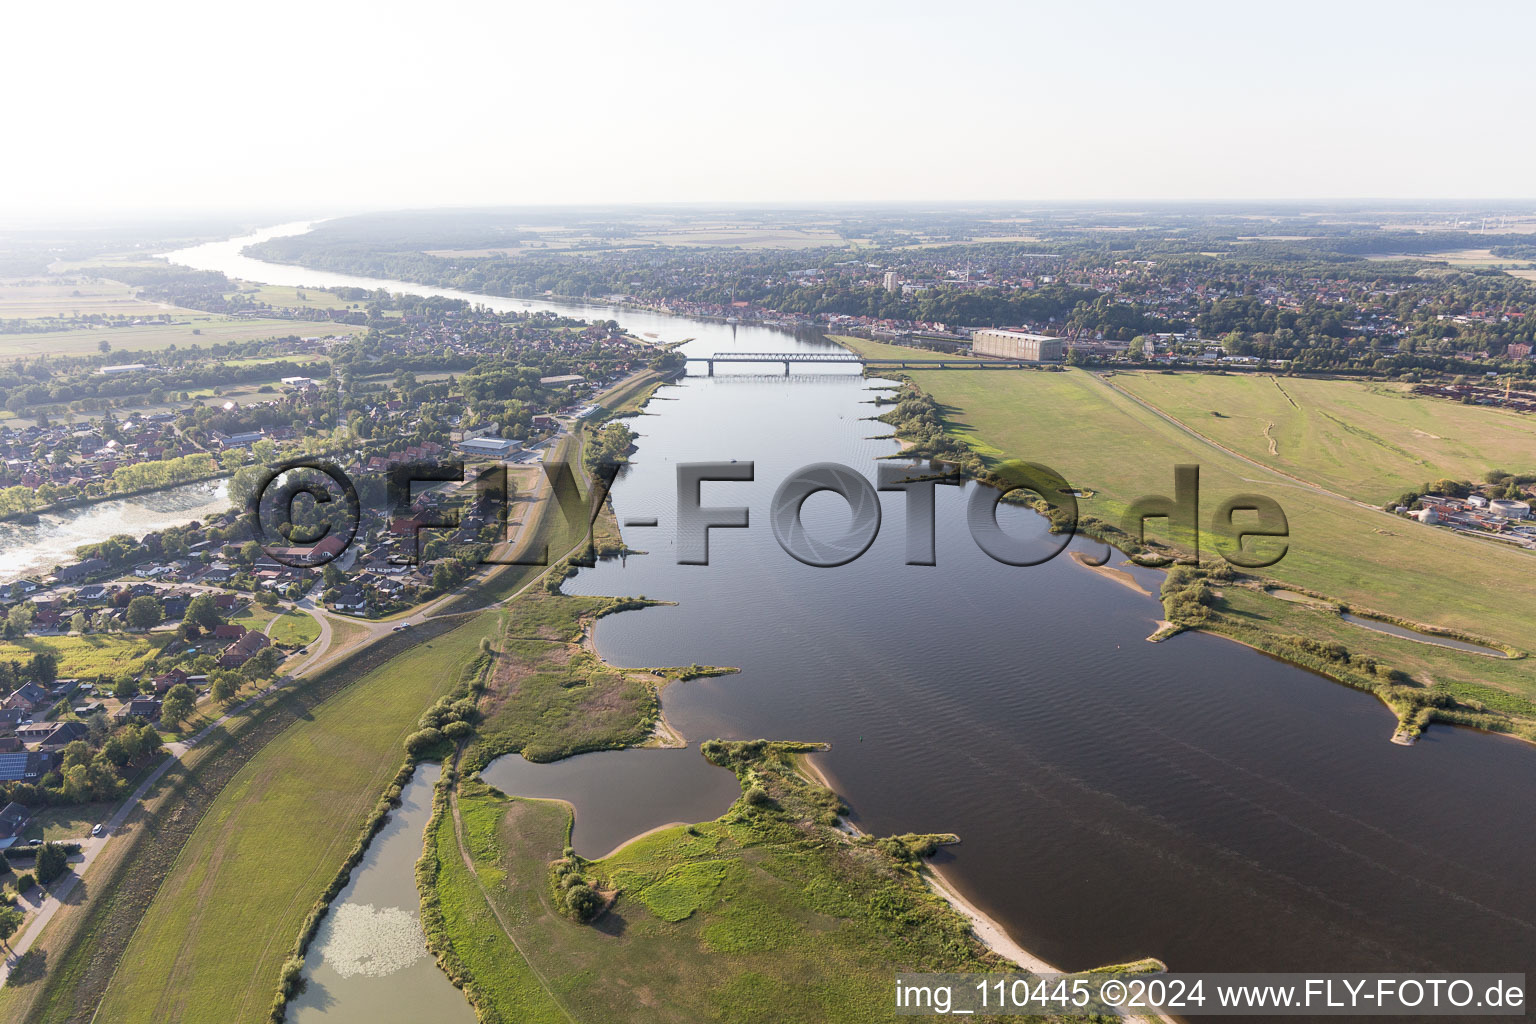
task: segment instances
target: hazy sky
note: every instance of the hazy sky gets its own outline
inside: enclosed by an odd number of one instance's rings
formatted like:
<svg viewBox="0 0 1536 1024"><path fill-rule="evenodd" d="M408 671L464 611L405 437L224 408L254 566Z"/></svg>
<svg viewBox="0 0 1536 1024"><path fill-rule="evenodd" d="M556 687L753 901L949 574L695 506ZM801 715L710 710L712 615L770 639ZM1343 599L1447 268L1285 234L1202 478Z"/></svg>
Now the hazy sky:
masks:
<svg viewBox="0 0 1536 1024"><path fill-rule="evenodd" d="M1536 195L1536 136L1529 116L1536 3L1389 3L1123 2L671 2L285 2L112 2L8 4L0 124L0 214L292 207L314 210L497 203L903 199L1526 197Z"/></svg>

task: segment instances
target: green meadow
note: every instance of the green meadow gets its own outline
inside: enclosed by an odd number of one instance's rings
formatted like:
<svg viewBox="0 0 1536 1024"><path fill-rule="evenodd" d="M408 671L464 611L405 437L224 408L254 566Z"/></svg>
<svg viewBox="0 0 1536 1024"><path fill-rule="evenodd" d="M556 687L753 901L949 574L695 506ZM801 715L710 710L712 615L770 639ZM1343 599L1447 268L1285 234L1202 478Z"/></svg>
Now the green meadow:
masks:
<svg viewBox="0 0 1536 1024"><path fill-rule="evenodd" d="M1119 525L1133 502L1145 495L1172 495L1176 464L1200 466L1201 551L1206 559L1235 546L1229 530L1212 528L1217 505L1230 496L1255 493L1273 498L1286 513L1290 537L1284 558L1260 574L1322 593L1334 599L1404 619L1454 629L1536 652L1536 620L1528 614L1536 597L1536 554L1422 525L1320 490L1285 474L1248 461L1162 417L1114 387L1125 375L1107 382L1087 371L910 371L905 375L941 405L946 431L969 445L993 466L1010 458L1041 462L1059 471L1074 487L1091 489L1093 496L1078 500L1080 512ZM1487 677L1488 685L1536 697L1536 672L1526 658L1510 673ZM1423 410L1428 433L1452 416L1427 402L1386 396L1364 399L1370 407L1398 402L1407 410ZM1325 479L1326 448L1296 446L1292 467ZM1489 467L1511 455L1501 427L1491 427ZM1192 537L1169 534L1163 538L1188 549ZM1315 388L1302 391L1310 403L1328 393ZM1334 415L1347 420L1349 407L1342 403ZM1463 454L1466 466L1482 457Z"/></svg>

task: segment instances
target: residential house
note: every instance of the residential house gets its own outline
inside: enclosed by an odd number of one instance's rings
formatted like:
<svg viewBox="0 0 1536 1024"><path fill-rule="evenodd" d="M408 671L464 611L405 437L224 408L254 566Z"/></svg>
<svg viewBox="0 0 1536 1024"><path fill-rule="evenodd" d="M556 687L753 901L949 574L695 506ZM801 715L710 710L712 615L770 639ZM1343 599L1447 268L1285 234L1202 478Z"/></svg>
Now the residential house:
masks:
<svg viewBox="0 0 1536 1024"><path fill-rule="evenodd" d="M188 683L189 675L177 667L153 677L152 684L155 694L164 695L172 686Z"/></svg>
<svg viewBox="0 0 1536 1024"><path fill-rule="evenodd" d="M0 850L8 849L17 843L30 820L30 814L26 808L12 801L0 810Z"/></svg>
<svg viewBox="0 0 1536 1024"><path fill-rule="evenodd" d="M268 638L260 632L248 631L244 636L227 647L217 661L220 666L226 668L239 668L258 652L270 644Z"/></svg>
<svg viewBox="0 0 1536 1024"><path fill-rule="evenodd" d="M51 760L48 756L34 752L17 752L13 753L0 754L0 782L25 782L35 784L46 774Z"/></svg>
<svg viewBox="0 0 1536 1024"><path fill-rule="evenodd" d="M35 683L28 682L11 693L0 706L7 709L19 709L30 713L49 703L49 693Z"/></svg>
<svg viewBox="0 0 1536 1024"><path fill-rule="evenodd" d="M135 698L121 706L113 715L114 720L121 724L131 719L138 719L146 721L153 721L159 717L161 703L158 699L144 698Z"/></svg>
<svg viewBox="0 0 1536 1024"><path fill-rule="evenodd" d="M56 722L54 728L40 743L38 749L49 752L59 750L76 740L84 740L89 734L89 729L84 723L75 721Z"/></svg>

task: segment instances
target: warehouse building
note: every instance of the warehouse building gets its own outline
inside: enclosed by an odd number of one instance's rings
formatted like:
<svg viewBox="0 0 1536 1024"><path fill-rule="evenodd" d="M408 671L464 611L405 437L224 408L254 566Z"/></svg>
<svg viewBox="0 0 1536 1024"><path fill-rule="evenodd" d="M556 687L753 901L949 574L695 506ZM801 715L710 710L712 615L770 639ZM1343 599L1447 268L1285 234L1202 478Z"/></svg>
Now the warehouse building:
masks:
<svg viewBox="0 0 1536 1024"><path fill-rule="evenodd" d="M972 355L1042 362L1057 362L1063 358L1063 339L1020 331L1001 329L976 330L972 336Z"/></svg>

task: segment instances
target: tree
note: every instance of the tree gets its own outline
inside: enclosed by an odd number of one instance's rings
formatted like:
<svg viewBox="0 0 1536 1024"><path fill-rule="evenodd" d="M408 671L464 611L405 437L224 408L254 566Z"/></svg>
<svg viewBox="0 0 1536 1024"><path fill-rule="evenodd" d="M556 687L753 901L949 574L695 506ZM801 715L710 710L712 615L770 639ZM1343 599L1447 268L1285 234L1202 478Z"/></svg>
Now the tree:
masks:
<svg viewBox="0 0 1536 1024"><path fill-rule="evenodd" d="M133 598L129 603L126 612L126 621L129 627L146 631L161 623L164 617L163 609L157 598L147 595Z"/></svg>
<svg viewBox="0 0 1536 1024"><path fill-rule="evenodd" d="M23 602L13 606L7 614L7 629L13 635L24 634L31 624L35 613L34 607L29 602Z"/></svg>
<svg viewBox="0 0 1536 1024"><path fill-rule="evenodd" d="M58 659L56 654L50 650L42 650L33 655L29 664L29 675L43 686L49 686L57 680L57 669Z"/></svg>
<svg viewBox="0 0 1536 1024"><path fill-rule="evenodd" d="M138 680L131 674L125 672L117 677L113 689L113 696L121 701L127 701L133 699L139 692Z"/></svg>
<svg viewBox="0 0 1536 1024"><path fill-rule="evenodd" d="M62 845L50 842L45 844L37 851L34 870L38 884L47 886L67 871L68 854Z"/></svg>
<svg viewBox="0 0 1536 1024"><path fill-rule="evenodd" d="M579 921L584 922L592 920L601 908L603 902L601 896L589 886L584 884L575 884L566 892L566 903L573 916Z"/></svg>
<svg viewBox="0 0 1536 1024"><path fill-rule="evenodd" d="M223 623L213 597L209 594L203 593L196 596L189 602L182 621L193 623L201 629L210 630Z"/></svg>
<svg viewBox="0 0 1536 1024"><path fill-rule="evenodd" d="M260 650L243 664L240 669L240 674L249 679L264 679L271 678L275 673L277 667L280 663L281 656L276 648L269 646Z"/></svg>
<svg viewBox="0 0 1536 1024"><path fill-rule="evenodd" d="M211 686L211 694L214 700L222 704L228 704L236 694L238 687L236 680L230 673L220 672L213 678Z"/></svg>
<svg viewBox="0 0 1536 1024"><path fill-rule="evenodd" d="M0 906L0 943L9 948L9 940L20 928L24 919L22 912L11 906Z"/></svg>
<svg viewBox="0 0 1536 1024"><path fill-rule="evenodd" d="M86 632L88 621L84 611L77 611L71 618L71 630L78 634L82 634Z"/></svg>
<svg viewBox="0 0 1536 1024"><path fill-rule="evenodd" d="M62 765L67 768L72 766L89 764L93 756L93 752L87 743L82 740L74 740L65 746L61 752Z"/></svg>
<svg viewBox="0 0 1536 1024"><path fill-rule="evenodd" d="M178 684L168 689L161 708L161 719L172 726L178 725L192 714L195 704L195 696L190 687L185 684Z"/></svg>

